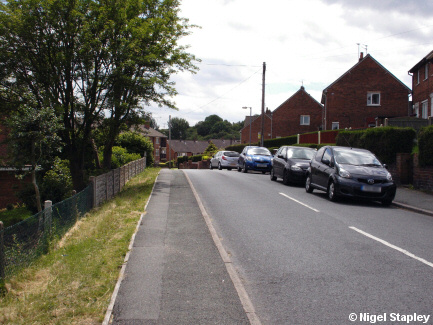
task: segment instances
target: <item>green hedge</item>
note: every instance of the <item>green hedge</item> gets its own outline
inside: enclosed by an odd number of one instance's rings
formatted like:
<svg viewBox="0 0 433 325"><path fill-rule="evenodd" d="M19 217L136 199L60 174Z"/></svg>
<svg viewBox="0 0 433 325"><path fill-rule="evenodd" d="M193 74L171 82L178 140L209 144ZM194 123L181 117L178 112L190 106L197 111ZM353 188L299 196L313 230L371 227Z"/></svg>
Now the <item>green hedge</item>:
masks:
<svg viewBox="0 0 433 325"><path fill-rule="evenodd" d="M336 139L336 145L343 146L348 146L367 149L372 152L384 163L390 164L395 162L396 158L396 153L411 153L416 137L416 131L412 128L384 127L378 128L371 128L364 130L347 131L345 130L340 131Z"/></svg>
<svg viewBox="0 0 433 325"><path fill-rule="evenodd" d="M433 166L433 126L429 126L427 127L423 127L420 131L418 136L419 158L419 165L422 167L429 166Z"/></svg>

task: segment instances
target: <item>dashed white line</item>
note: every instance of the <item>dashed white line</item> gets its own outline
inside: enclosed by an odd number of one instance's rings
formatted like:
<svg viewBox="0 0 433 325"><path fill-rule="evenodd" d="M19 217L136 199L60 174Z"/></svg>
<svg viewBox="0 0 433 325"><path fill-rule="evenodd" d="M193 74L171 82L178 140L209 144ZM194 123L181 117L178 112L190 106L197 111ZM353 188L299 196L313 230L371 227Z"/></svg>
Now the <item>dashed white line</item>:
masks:
<svg viewBox="0 0 433 325"><path fill-rule="evenodd" d="M320 211L304 203L289 196L285 194L280 192L279 194L289 199L294 201L295 202L304 206L316 212L320 212Z"/></svg>
<svg viewBox="0 0 433 325"><path fill-rule="evenodd" d="M379 242L402 253L425 264L431 267L433 267L433 263L430 262L413 254L408 251L403 249L388 242L372 235L359 229L355 227L348 227L353 230L354 230L363 235Z"/></svg>

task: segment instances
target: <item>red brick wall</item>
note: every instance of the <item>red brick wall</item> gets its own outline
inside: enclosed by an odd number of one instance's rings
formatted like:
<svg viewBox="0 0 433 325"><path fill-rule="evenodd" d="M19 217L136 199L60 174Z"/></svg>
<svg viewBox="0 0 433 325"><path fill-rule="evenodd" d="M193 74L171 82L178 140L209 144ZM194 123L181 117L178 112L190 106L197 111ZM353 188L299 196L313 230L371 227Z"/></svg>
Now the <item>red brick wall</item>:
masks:
<svg viewBox="0 0 433 325"><path fill-rule="evenodd" d="M433 167L420 167L419 164L418 154L414 154L413 161L413 184L415 188L425 189L428 190L432 191L433 189Z"/></svg>
<svg viewBox="0 0 433 325"><path fill-rule="evenodd" d="M368 126L368 121L373 121L375 117L381 116L390 117L408 116L408 96L409 92L407 88L374 60L371 56L367 56L356 66L343 76L327 89L326 96L326 100L321 100L325 107L327 117L325 129L331 129L332 122L339 122L339 128L362 128ZM380 106L367 106L367 92L380 92Z"/></svg>
<svg viewBox="0 0 433 325"><path fill-rule="evenodd" d="M282 137L310 132L318 130L321 124L322 112L322 106L302 88L272 112L272 136L271 133L271 121L270 114L265 116L264 131L264 139L268 139ZM252 122L251 129L251 143L258 143L258 133L261 129L261 115ZM246 126L241 132L241 142L244 144L249 142L249 126ZM300 125L300 119L301 115L310 115L310 125Z"/></svg>
<svg viewBox="0 0 433 325"><path fill-rule="evenodd" d="M431 110L431 104L432 100L430 96L433 92L433 64L427 61L427 65L421 66L419 69L419 84L418 81L417 72L413 73L412 84L412 88L413 94L412 99L414 106L417 102L419 105L419 114L421 118L421 103L426 100L428 101L428 116L433 116L433 112ZM425 70L427 66L428 72L428 77L429 78L425 79Z"/></svg>
<svg viewBox="0 0 433 325"><path fill-rule="evenodd" d="M21 201L15 196L16 192L23 188L24 183L30 182L30 177L28 177L23 181L18 180L15 176L13 172L5 171L0 171L0 209L6 208L8 204L15 204Z"/></svg>

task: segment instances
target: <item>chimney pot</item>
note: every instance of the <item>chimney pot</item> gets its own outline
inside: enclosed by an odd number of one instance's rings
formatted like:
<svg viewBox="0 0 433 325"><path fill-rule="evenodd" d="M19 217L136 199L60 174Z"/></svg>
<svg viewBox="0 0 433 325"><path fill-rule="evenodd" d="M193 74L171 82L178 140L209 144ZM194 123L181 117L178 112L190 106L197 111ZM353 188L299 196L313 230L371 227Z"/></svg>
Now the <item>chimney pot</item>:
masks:
<svg viewBox="0 0 433 325"><path fill-rule="evenodd" d="M363 52L360 52L360 56L359 61L363 60Z"/></svg>

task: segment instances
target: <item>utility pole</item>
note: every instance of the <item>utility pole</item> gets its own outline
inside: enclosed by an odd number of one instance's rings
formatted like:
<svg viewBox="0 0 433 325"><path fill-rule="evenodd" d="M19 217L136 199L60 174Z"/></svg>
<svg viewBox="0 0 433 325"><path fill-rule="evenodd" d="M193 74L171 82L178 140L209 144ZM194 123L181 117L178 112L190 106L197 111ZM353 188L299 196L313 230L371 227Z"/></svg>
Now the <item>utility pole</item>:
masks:
<svg viewBox="0 0 433 325"><path fill-rule="evenodd" d="M265 98L265 80L266 64L267 63L263 62L263 66L262 85L262 103L261 110L262 114L261 125L261 129L260 146L264 147L264 116Z"/></svg>
<svg viewBox="0 0 433 325"><path fill-rule="evenodd" d="M171 158L171 147L170 149L171 141L171 115L169 115L169 142L168 140L169 144L168 146L169 154L169 169L172 168L171 163L172 165Z"/></svg>

